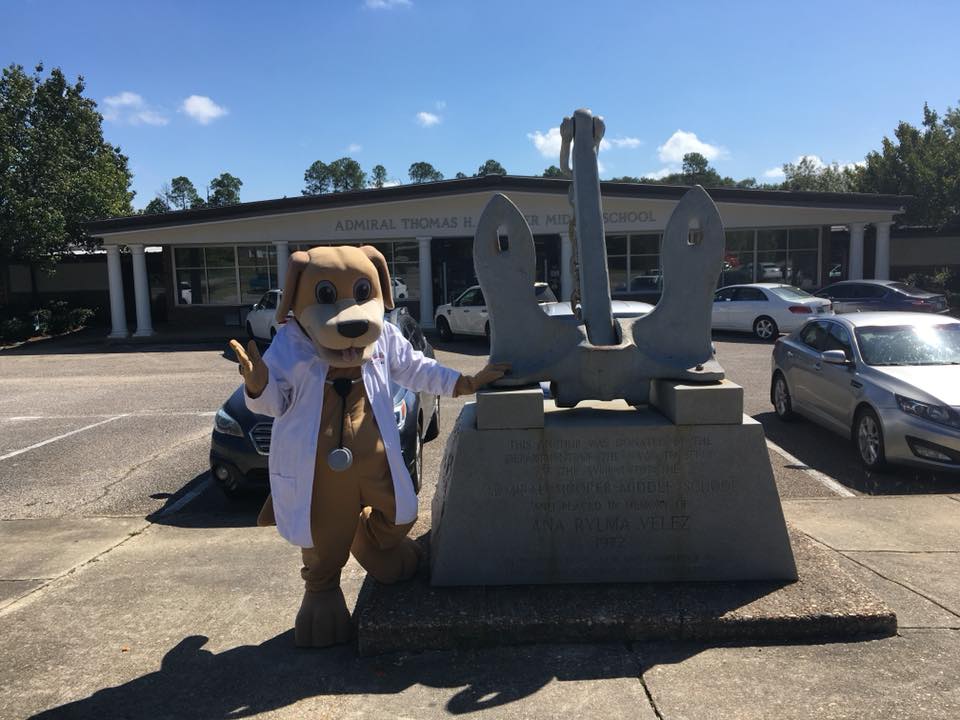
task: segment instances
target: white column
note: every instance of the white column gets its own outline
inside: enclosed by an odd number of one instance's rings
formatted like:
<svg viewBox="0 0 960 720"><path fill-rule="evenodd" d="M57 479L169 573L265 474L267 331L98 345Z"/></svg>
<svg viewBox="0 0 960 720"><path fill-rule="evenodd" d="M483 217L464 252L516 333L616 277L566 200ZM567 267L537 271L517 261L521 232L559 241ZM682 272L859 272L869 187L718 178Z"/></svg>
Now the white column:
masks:
<svg viewBox="0 0 960 720"><path fill-rule="evenodd" d="M418 237L419 249L420 310L420 323L423 328L432 329L434 325L433 282L431 249L432 237Z"/></svg>
<svg viewBox="0 0 960 720"><path fill-rule="evenodd" d="M850 236L849 249L849 256L848 279L853 280L859 280L863 279L864 252L864 231L866 223L848 223Z"/></svg>
<svg viewBox="0 0 960 720"><path fill-rule="evenodd" d="M106 245L109 294L112 330L108 337L113 338L124 338L128 337L128 331L126 318L121 263L118 245Z"/></svg>
<svg viewBox="0 0 960 720"><path fill-rule="evenodd" d="M875 264L874 278L880 280L888 280L890 273L890 229L892 221L874 223L876 230L876 241Z"/></svg>
<svg viewBox="0 0 960 720"><path fill-rule="evenodd" d="M568 232L560 232L560 238L561 250L560 254L561 274L561 296L559 300L565 302L569 301L573 291L573 279L571 267L572 249L572 243Z"/></svg>
<svg viewBox="0 0 960 720"><path fill-rule="evenodd" d="M137 327L133 337L144 337L153 335L153 331L150 312L149 282L147 273L144 249L144 245L140 244L128 245L132 254Z"/></svg>
<svg viewBox="0 0 960 720"><path fill-rule="evenodd" d="M277 288L282 289L284 288L285 279L289 257L289 246L288 241L273 241L276 249L277 277Z"/></svg>

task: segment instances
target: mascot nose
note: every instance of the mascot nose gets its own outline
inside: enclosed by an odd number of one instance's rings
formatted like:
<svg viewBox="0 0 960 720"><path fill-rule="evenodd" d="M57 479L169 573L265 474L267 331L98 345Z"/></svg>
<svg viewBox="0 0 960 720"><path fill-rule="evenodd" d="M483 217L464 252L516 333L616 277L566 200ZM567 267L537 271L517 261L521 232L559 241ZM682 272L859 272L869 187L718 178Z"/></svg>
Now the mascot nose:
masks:
<svg viewBox="0 0 960 720"><path fill-rule="evenodd" d="M356 320L352 321L342 322L337 323L337 329L340 334L349 338L357 338L367 332L369 325L368 320Z"/></svg>

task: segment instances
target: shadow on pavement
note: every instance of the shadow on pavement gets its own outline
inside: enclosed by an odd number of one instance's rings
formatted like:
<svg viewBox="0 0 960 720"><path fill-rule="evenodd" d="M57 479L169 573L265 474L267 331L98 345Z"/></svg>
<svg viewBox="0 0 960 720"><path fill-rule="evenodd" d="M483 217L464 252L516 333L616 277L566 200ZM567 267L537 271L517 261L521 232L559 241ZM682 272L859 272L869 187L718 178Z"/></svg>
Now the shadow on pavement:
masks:
<svg viewBox="0 0 960 720"><path fill-rule="evenodd" d="M230 329L219 327L209 329L199 328L188 330L160 330L151 338L119 340L108 340L109 327L89 327L82 330L58 336L38 338L13 347L0 348L0 357L73 354L110 354L188 351L222 349L226 347L230 339L234 338L246 343L246 332L241 328Z"/></svg>
<svg viewBox="0 0 960 720"><path fill-rule="evenodd" d="M460 336L452 340L443 340L437 335L432 333L428 336L428 340L435 350L471 356L485 356L489 355L490 349L488 341L484 338Z"/></svg>
<svg viewBox="0 0 960 720"><path fill-rule="evenodd" d="M164 506L147 516L148 521L155 524L185 528L214 528L255 527L257 517L269 491L266 486L260 491L251 490L234 497L227 497L216 483L210 477L210 472L206 470L195 477L180 490L168 498ZM180 508L177 504L188 494L201 487L210 480L202 491Z"/></svg>
<svg viewBox="0 0 960 720"><path fill-rule="evenodd" d="M632 655L621 645L602 647L564 646L427 653L422 655L392 655L375 658L358 658L352 645L320 650L295 649L291 630L257 645L240 646L217 654L203 649L209 638L201 635L188 636L165 654L160 669L118 686L99 690L86 698L33 715L38 720L66 719L175 717L184 720L247 717L283 708L312 697L334 695L394 695L418 684L438 688L461 688L445 704L451 714L464 714L501 706L532 695L556 678L560 680L637 677L640 671ZM370 713L375 715L384 705L376 702Z"/></svg>
<svg viewBox="0 0 960 720"><path fill-rule="evenodd" d="M895 495L933 493L955 493L960 491L960 474L940 473L929 470L904 467L894 467L884 472L871 472L864 469L851 442L811 422L801 418L791 422L785 422L777 417L775 412L770 411L752 416L763 425L767 438L798 459L807 467L820 471L853 490L872 495Z"/></svg>
<svg viewBox="0 0 960 720"><path fill-rule="evenodd" d="M762 340L751 334L746 332L740 333L730 331L718 330L712 330L712 337L713 340L734 344L745 344L767 346L772 350L775 342L767 340Z"/></svg>

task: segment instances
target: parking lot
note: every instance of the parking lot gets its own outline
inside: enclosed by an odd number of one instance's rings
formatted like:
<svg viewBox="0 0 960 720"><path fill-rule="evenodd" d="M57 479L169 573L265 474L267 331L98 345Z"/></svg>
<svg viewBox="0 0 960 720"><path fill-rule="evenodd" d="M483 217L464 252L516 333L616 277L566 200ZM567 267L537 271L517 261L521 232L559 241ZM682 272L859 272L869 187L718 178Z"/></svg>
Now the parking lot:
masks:
<svg viewBox="0 0 960 720"><path fill-rule="evenodd" d="M239 382L234 362L221 344L105 348L101 343L63 340L2 354L0 364L0 519L76 516L139 515L170 523L179 515L249 515L255 499L246 504L226 501L209 477L207 456L213 414ZM778 487L783 498L826 497L850 493L871 495L958 492L958 477L908 469L870 474L861 469L850 443L806 421L785 424L774 415L768 396L771 345L734 335L716 336L717 354L730 379L745 387L745 412L764 424ZM465 399L441 399L441 437L425 446L423 505L427 506L435 482L447 433ZM434 339L439 360L461 371L479 370L486 358L486 344L478 339L442 343Z"/></svg>
<svg viewBox="0 0 960 720"><path fill-rule="evenodd" d="M240 381L225 343L105 347L99 338L81 337L0 353L0 564L0 673L0 717L248 717L440 717L468 713L516 717L595 716L631 718L728 717L759 718L864 717L956 718L960 705L960 608L956 572L960 541L958 480L905 471L869 476L859 468L851 445L808 423L781 424L766 399L771 346L734 336L716 336L717 353L729 376L746 389L746 412L761 420L770 439L770 459L789 523L835 553L841 566L896 611L900 626L896 637L853 643L701 646L684 642L513 647L357 658L351 645L316 652L294 651L290 627L302 592L297 551L269 528L253 528L261 498L228 501L208 476L207 455L214 412ZM424 450L425 473L415 537L429 530L429 510L446 438L464 399L442 399L440 436ZM485 342L464 340L438 346L439 359L466 372L479 369L487 359ZM365 574L352 558L342 573L342 587L351 608L363 591Z"/></svg>

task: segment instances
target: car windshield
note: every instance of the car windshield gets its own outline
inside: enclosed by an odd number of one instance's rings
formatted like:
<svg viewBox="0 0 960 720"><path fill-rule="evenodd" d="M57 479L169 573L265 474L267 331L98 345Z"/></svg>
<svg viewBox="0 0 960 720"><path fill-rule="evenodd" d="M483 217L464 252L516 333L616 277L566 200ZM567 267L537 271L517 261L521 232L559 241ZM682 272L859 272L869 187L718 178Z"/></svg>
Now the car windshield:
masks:
<svg viewBox="0 0 960 720"><path fill-rule="evenodd" d="M938 325L861 327L856 330L856 334L864 361L870 365L879 366L902 365L960 365L960 323Z"/></svg>
<svg viewBox="0 0 960 720"><path fill-rule="evenodd" d="M768 288L770 291L781 299L789 301L798 300L805 300L813 298L812 295L799 288L791 286L784 286Z"/></svg>

